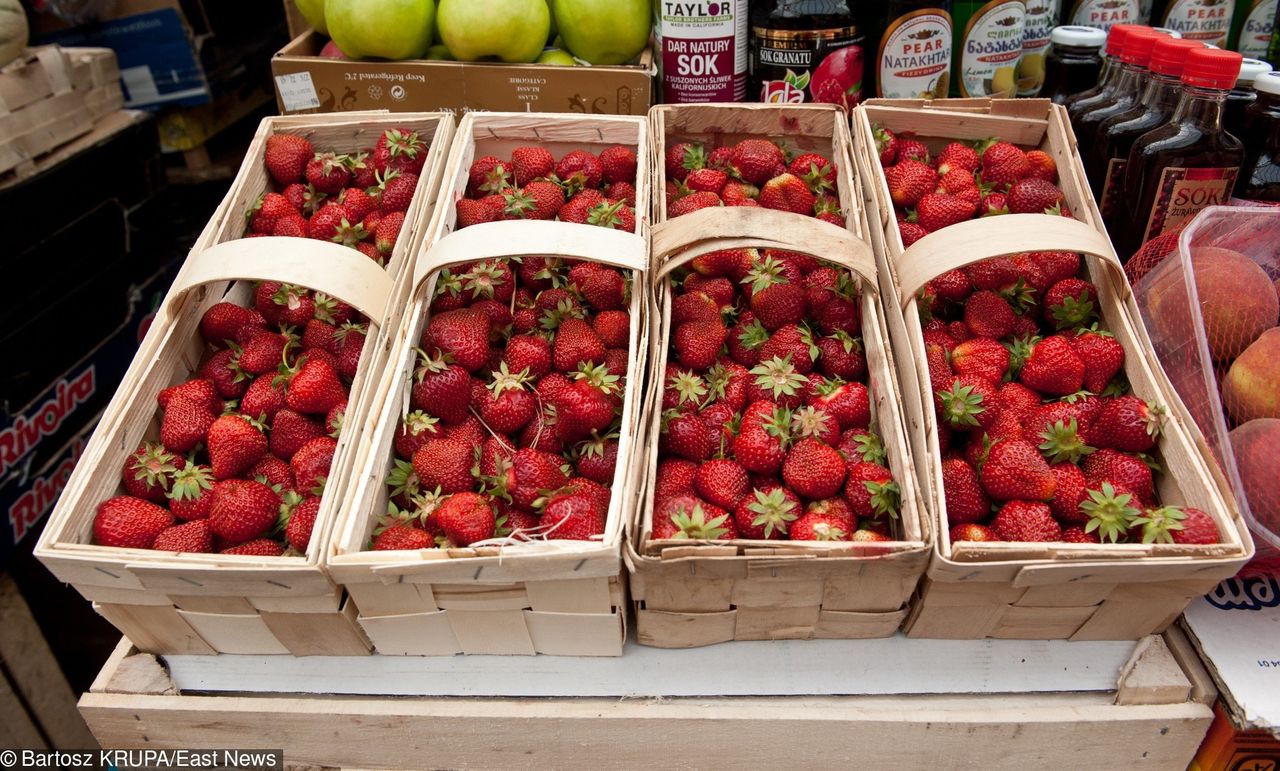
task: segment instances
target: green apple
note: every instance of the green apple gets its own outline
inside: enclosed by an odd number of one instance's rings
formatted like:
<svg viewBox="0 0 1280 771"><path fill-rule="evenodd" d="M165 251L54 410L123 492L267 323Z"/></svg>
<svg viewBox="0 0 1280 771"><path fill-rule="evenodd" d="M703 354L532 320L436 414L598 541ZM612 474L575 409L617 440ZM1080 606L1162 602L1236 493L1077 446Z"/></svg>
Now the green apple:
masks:
<svg viewBox="0 0 1280 771"><path fill-rule="evenodd" d="M328 36L328 31L325 22L325 0L294 0L294 4L311 27L320 34Z"/></svg>
<svg viewBox="0 0 1280 771"><path fill-rule="evenodd" d="M550 14L545 0L440 0L438 21L443 42L460 61L474 61L491 57L506 62L533 62L543 50L550 27Z"/></svg>
<svg viewBox="0 0 1280 771"><path fill-rule="evenodd" d="M537 63L558 66L577 66L578 62L570 55L564 51L559 49L547 49L536 59Z"/></svg>
<svg viewBox="0 0 1280 771"><path fill-rule="evenodd" d="M649 0L554 0L555 16L560 35L571 53L578 58L596 65L622 64L629 61L642 52L648 43L650 34L652 6Z"/></svg>
<svg viewBox="0 0 1280 771"><path fill-rule="evenodd" d="M439 60L452 61L457 60L445 45L441 44L437 44L429 47L426 53L422 58L429 60Z"/></svg>
<svg viewBox="0 0 1280 771"><path fill-rule="evenodd" d="M382 58L396 60L421 58L431 44L435 15L434 0L325 0L325 18L331 37L350 58Z"/></svg>
<svg viewBox="0 0 1280 771"><path fill-rule="evenodd" d="M554 0L546 0L550 17L550 23L548 35L548 43L557 36L558 32L555 19Z"/></svg>

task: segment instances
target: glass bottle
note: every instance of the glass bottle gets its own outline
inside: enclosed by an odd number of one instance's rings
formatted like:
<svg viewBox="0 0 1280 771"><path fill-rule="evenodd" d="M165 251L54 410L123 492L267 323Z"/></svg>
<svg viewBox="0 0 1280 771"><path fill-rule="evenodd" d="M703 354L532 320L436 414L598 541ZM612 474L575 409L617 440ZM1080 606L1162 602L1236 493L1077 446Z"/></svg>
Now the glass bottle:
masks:
<svg viewBox="0 0 1280 771"><path fill-rule="evenodd" d="M1017 96L1017 70L1022 55L1025 12L1025 0L953 0L954 45L952 60L951 96L1010 98Z"/></svg>
<svg viewBox="0 0 1280 771"><path fill-rule="evenodd" d="M1228 42L1228 49L1238 51L1246 58L1260 59L1266 56L1277 12L1277 0L1236 0L1236 7L1233 15L1231 31Z"/></svg>
<svg viewBox="0 0 1280 771"><path fill-rule="evenodd" d="M889 0L877 50L875 73L877 96L889 98L940 98L948 95L952 48L951 0Z"/></svg>
<svg viewBox="0 0 1280 771"><path fill-rule="evenodd" d="M1242 140L1245 146L1245 154L1235 188L1234 197L1252 202L1280 203L1280 72L1269 72L1257 76L1253 84L1258 98L1245 110Z"/></svg>
<svg viewBox="0 0 1280 771"><path fill-rule="evenodd" d="M839 104L849 109L861 101L865 93L868 60L866 26L855 9L856 4L845 0L777 0L752 5L751 20L748 93L750 99L773 103L821 102Z"/></svg>
<svg viewBox="0 0 1280 771"><path fill-rule="evenodd" d="M1050 47L1045 63L1044 84L1039 96L1050 99L1056 104L1067 104L1070 97L1083 92L1098 81L1104 63L1100 53L1107 35L1097 28L1073 26L1062 26L1052 30Z"/></svg>
<svg viewBox="0 0 1280 771"><path fill-rule="evenodd" d="M1110 218L1117 199L1117 193L1124 180L1123 170L1133 143L1142 135L1166 122L1177 104L1182 91L1181 76L1187 52L1204 47L1198 41L1161 38L1153 46L1148 66L1150 73L1138 102L1129 108L1102 121L1094 138L1092 155L1086 159L1087 176L1104 218Z"/></svg>
<svg viewBox="0 0 1280 771"><path fill-rule="evenodd" d="M1148 29L1140 31L1131 31L1126 38L1121 55L1121 72L1110 97L1073 117L1071 121L1081 156L1088 159L1093 151L1092 146L1099 124L1107 118L1125 111L1137 101L1148 78L1148 64L1153 44L1166 36Z"/></svg>
<svg viewBox="0 0 1280 771"><path fill-rule="evenodd" d="M1235 137L1242 138L1242 133L1245 110L1256 98L1254 83L1257 76L1272 69L1271 65L1261 60L1245 58L1242 62L1239 76L1235 85L1229 93L1224 106L1224 128Z"/></svg>
<svg viewBox="0 0 1280 771"><path fill-rule="evenodd" d="M1024 21L1023 45L1022 57L1019 61L1017 71L1017 96L1022 97L1034 97L1040 94L1046 76L1047 54L1051 41L1051 31L1057 22L1058 14L1058 0L1027 0Z"/></svg>
<svg viewBox="0 0 1280 771"><path fill-rule="evenodd" d="M1146 28L1137 25L1115 25L1106 33L1105 56L1098 82L1091 88L1071 96L1065 103L1069 113L1072 118L1084 110L1099 103L1109 96L1120 74L1120 65L1119 58L1125 39L1131 30Z"/></svg>
<svg viewBox="0 0 1280 771"><path fill-rule="evenodd" d="M1146 20L1142 18L1139 0L1069 0L1064 0L1061 25L1096 27L1105 31L1118 24L1145 24Z"/></svg>
<svg viewBox="0 0 1280 771"><path fill-rule="evenodd" d="M1188 52L1182 73L1183 92L1169 122L1138 138L1131 149L1125 171L1125 181L1122 198L1128 215L1110 234L1121 256L1126 259L1148 240L1185 224L1206 206L1222 204L1229 199L1243 158L1242 142L1222 130L1222 113L1226 95L1237 79L1242 58L1238 53L1208 48Z"/></svg>
<svg viewBox="0 0 1280 771"><path fill-rule="evenodd" d="M1197 40L1218 47L1226 45L1232 19L1232 0L1156 0L1149 22L1153 27L1161 27L1179 31L1185 39Z"/></svg>
<svg viewBox="0 0 1280 771"><path fill-rule="evenodd" d="M747 97L748 0L727 0L723 2L694 4L655 0L655 55L664 103L741 102Z"/></svg>

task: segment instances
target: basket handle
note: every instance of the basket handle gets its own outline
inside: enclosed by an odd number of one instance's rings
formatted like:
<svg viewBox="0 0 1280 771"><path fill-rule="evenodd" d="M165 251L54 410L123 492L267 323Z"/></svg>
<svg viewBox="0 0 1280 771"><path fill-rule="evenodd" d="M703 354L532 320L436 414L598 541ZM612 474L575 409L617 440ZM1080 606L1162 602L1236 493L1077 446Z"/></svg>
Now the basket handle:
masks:
<svg viewBox="0 0 1280 771"><path fill-rule="evenodd" d="M294 283L331 295L353 306L375 323L381 322L392 292L392 281L385 270L375 262L356 250L334 243L312 239L285 237L259 237L226 241L190 255L172 288L165 312L176 313L180 302L187 292L203 284L240 279Z"/></svg>
<svg viewBox="0 0 1280 771"><path fill-rule="evenodd" d="M479 260L535 254L557 255L590 260L631 270L644 271L648 266L648 248L645 238L636 234L592 225L535 220L513 220L481 224L458 230L440 239L416 260L412 292L417 292L428 277L440 269Z"/></svg>
<svg viewBox="0 0 1280 771"><path fill-rule="evenodd" d="M1027 252L1060 251L1084 253L1097 258L1117 277L1116 287L1126 301L1131 291L1123 276L1123 269L1107 237L1083 222L1059 216L1039 214L1011 214L962 222L925 236L905 250L897 261L901 305L905 309L927 281L945 272L989 258Z"/></svg>
<svg viewBox="0 0 1280 771"><path fill-rule="evenodd" d="M699 256L725 249L764 247L806 253L850 269L861 279L865 290L875 292L878 286L873 252L869 245L844 228L812 218L804 218L805 233L791 239L801 221L798 215L774 210L743 207L716 207L695 211L653 226L651 237L651 249L656 267L653 277L655 285L673 271Z"/></svg>

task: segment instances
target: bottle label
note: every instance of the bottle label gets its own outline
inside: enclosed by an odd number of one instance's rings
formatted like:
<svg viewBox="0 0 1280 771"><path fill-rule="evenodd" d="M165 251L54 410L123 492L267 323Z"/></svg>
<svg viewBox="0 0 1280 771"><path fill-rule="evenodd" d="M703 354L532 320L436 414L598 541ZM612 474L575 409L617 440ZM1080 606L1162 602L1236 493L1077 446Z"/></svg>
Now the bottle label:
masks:
<svg viewBox="0 0 1280 771"><path fill-rule="evenodd" d="M1045 75L1045 57L1050 41L1051 30L1056 23L1058 12L1058 0L1027 0L1025 10L1023 25L1022 57L1017 64L1018 97L1032 97L1037 95L1043 86Z"/></svg>
<svg viewBox="0 0 1280 771"><path fill-rule="evenodd" d="M1017 86L1016 77L1017 65L1023 51L1023 24L1025 9L1023 0L990 0L970 17L964 33L957 75L961 97L1014 97Z"/></svg>
<svg viewBox="0 0 1280 771"><path fill-rule="evenodd" d="M1197 215L1205 207L1225 204L1229 201L1239 169L1235 167L1209 168L1194 168L1168 167L1162 172L1156 192L1156 198L1148 217L1142 239L1143 243L1163 233L1182 227Z"/></svg>
<svg viewBox="0 0 1280 771"><path fill-rule="evenodd" d="M1127 159L1113 158L1109 160L1104 180L1102 198L1100 205L1100 209L1104 218L1110 215L1112 209L1114 208L1124 181L1124 170L1127 164Z"/></svg>
<svg viewBox="0 0 1280 771"><path fill-rule="evenodd" d="M952 46L952 29L950 15L943 9L932 8L915 11L893 20L883 33L878 52L878 93L882 98L926 98L945 97L947 93Z"/></svg>
<svg viewBox="0 0 1280 771"><path fill-rule="evenodd" d="M747 47L747 0L727 0L719 2L672 2L658 0L655 29L660 55L659 62L664 102L673 103L742 101L746 93Z"/></svg>
<svg viewBox="0 0 1280 771"><path fill-rule="evenodd" d="M1247 16L1241 29L1237 49L1242 55L1248 58L1262 59L1266 57L1272 35L1277 8L1277 0L1253 0Z"/></svg>
<svg viewBox="0 0 1280 771"><path fill-rule="evenodd" d="M1183 39L1196 40L1219 47L1225 45L1231 21L1231 0L1173 0L1167 7L1161 24L1159 25L1182 33Z"/></svg>
<svg viewBox="0 0 1280 771"><path fill-rule="evenodd" d="M759 27L752 28L751 70L754 82L760 84L759 101L767 103L801 103L807 101L838 104L850 109L861 101L865 66L865 32L854 25L840 28L816 30L777 30Z"/></svg>
<svg viewBox="0 0 1280 771"><path fill-rule="evenodd" d="M1074 0L1071 15L1070 25L1088 26L1106 30L1116 24L1144 23L1140 16L1139 0Z"/></svg>

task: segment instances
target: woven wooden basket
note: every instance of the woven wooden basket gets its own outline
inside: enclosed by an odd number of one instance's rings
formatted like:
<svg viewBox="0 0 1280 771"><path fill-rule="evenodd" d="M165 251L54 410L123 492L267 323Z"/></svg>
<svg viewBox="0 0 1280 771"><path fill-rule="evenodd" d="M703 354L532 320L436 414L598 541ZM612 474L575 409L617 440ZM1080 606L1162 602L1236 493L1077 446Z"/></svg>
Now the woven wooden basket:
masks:
<svg viewBox="0 0 1280 771"><path fill-rule="evenodd" d="M665 197L655 195L655 223L651 246L655 306L649 357L650 385L645 422L648 429L645 488L627 551L639 643L661 647L693 647L732 640L802 638L857 638L890 636L907 615L907 603L927 563L929 534L920 517L921 505L909 458L897 382L880 304L879 290L858 186L852 171L851 143L842 111L813 106L734 105L654 107L650 112L655 190L665 189L664 149L670 142L697 141L712 147L763 136L827 155L838 167L841 208L848 214L845 229L810 218L765 209L736 207L703 209L666 222ZM874 425L879 428L888 456L888 464L902 490L902 506L893 541L875 543L774 541L691 542L687 540L654 540L651 535L663 387L662 378L670 334L671 272L701 254L723 248L775 248L808 253L849 269L861 287L864 348L867 356Z"/></svg>
<svg viewBox="0 0 1280 771"><path fill-rule="evenodd" d="M471 113L462 119L444 177L441 199L428 235L421 243L409 285L410 301L399 326L380 389L386 396L371 419L353 487L325 562L330 574L346 588L359 610L358 622L381 654L407 655L493 654L620 655L625 634L625 594L620 549L624 526L634 508L633 459L640 455L637 444L647 327L647 218L650 191L643 163L648 151L645 120L635 117ZM367 550L378 517L387 510L386 477L392 467L394 435L406 410L416 347L428 320L430 303L440 269L482 259L512 257L527 254L557 255L593 260L632 271L630 358L617 468L605 533L600 541L551 540L486 544L469 548L374 552ZM637 180L637 232L628 233L587 225L537 221L511 221L475 225L456 232L456 201L463 196L472 160L487 154L506 158L515 147L532 144L548 148L557 158L574 148L598 152L614 143L632 147L642 161Z"/></svg>
<svg viewBox="0 0 1280 771"><path fill-rule="evenodd" d="M991 257L1029 251L1074 251L1084 255L1090 280L1098 287L1102 319L1126 349L1125 373L1136 396L1162 404L1176 401L1141 329L1132 294L1091 197L1064 111L1046 100L991 100L984 109L967 99L964 112L947 110L945 101L927 107L915 100L871 100L854 113L855 150L865 180L868 205L878 216L880 273L884 295L897 301L886 313L907 392L908 425L918 471L937 537L927 575L906 627L910 636L969 639L987 637L1042 639L1134 639L1162 630L1178 616L1189 601L1236 571L1254 550L1233 503L1222 495L1220 482L1206 464L1193 429L1178 419L1168 420L1157 449L1165 472L1157 476L1157 492L1162 501L1194 506L1208 512L1219 526L1223 542L1209 547L1165 544L951 543L941 480L940 454L916 302L916 292L928 280L948 270ZM935 151L952 139L965 141L997 136L1021 146L1041 148L1054 157L1067 203L1077 219L1027 214L992 217L953 225L904 249L872 136L872 124L911 133Z"/></svg>
<svg viewBox="0 0 1280 771"><path fill-rule="evenodd" d="M354 611L320 566L321 555L345 492L358 439L385 356L385 318L399 319L393 287L432 208L453 123L449 114L363 114L264 119L233 186L179 273L116 396L112 400L65 489L36 548L36 555L58 578L71 584L140 648L159 653L275 653L343 655L367 653L370 646L353 621ZM371 319L362 364L352 384L345 432L340 437L307 555L268 558L170 553L91 545L92 524L97 504L115 493L126 457L144 440L158 437L157 395L164 387L187 380L198 367L205 347L197 328L204 311L220 300L251 304L253 283L239 279L287 281L321 291L350 303ZM245 211L269 185L262 160L266 137L280 132L305 134L317 146L346 151L371 146L385 128L408 126L428 136L437 149L424 173L386 271L355 250L324 242L293 238L242 238Z"/></svg>

